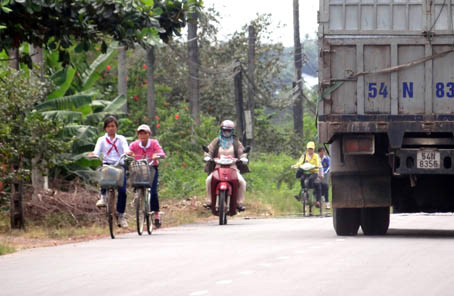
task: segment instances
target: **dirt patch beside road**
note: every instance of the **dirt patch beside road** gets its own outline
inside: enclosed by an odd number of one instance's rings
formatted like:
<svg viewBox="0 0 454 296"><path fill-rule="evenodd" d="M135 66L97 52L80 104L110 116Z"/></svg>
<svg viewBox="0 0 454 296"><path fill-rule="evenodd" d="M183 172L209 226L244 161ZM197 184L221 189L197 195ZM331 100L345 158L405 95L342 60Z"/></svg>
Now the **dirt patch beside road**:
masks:
<svg viewBox="0 0 454 296"><path fill-rule="evenodd" d="M10 231L9 226L9 218L6 212L0 215L0 245L12 247L18 250L30 248L45 247L84 241L109 237L108 230L103 211L96 208L97 193L89 190L79 188L76 192L71 193L54 191L42 193L34 200L26 200L25 204L26 218L26 231ZM165 199L161 201L162 222L164 227L168 227L191 223L218 220L210 212L202 207L205 198L194 196L183 199ZM253 200L246 203L247 211L235 217L237 218L271 217L271 209ZM119 233L135 232L135 210L130 203L132 199L128 197L127 214L129 225L128 229L119 229Z"/></svg>

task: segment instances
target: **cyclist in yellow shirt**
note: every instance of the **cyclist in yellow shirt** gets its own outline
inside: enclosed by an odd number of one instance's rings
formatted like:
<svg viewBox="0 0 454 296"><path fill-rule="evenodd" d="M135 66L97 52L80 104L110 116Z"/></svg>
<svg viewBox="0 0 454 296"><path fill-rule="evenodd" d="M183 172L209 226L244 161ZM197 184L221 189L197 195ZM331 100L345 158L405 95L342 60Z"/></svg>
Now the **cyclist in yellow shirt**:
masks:
<svg viewBox="0 0 454 296"><path fill-rule="evenodd" d="M316 167L310 171L310 174L301 174L301 186L304 187L304 180L309 177L309 188L314 188L316 197L316 206L320 208L321 194L321 180L323 177L323 169L320 158L318 154L314 153L315 149L315 143L311 141L308 142L306 147L307 151L302 155L296 164L291 166L293 168L297 168L305 163L310 163Z"/></svg>

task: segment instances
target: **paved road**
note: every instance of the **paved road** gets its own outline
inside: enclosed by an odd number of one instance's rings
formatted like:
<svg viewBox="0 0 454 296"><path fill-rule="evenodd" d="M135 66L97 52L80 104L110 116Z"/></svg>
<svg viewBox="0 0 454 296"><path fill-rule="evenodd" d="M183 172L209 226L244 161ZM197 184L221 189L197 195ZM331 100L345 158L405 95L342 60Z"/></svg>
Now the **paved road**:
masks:
<svg viewBox="0 0 454 296"><path fill-rule="evenodd" d="M454 277L452 270L454 255L454 215L421 215L392 215L389 235L381 237L365 237L361 233L355 237L338 237L334 234L331 218L244 220L230 220L228 226L219 226L214 223L198 224L160 230L149 236L140 237L132 233L113 240L107 239L54 247L27 250L0 257L0 295L123 295L217 295L299 295L454 295Z"/></svg>

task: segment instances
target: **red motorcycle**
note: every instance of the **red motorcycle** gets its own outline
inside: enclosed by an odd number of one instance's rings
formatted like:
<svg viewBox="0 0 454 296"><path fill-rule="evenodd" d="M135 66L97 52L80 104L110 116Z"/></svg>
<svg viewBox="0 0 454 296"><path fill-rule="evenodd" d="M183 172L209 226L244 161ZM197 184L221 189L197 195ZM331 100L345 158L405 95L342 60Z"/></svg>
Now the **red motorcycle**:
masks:
<svg viewBox="0 0 454 296"><path fill-rule="evenodd" d="M239 161L239 159L223 155L219 158L211 159L205 159L205 161L212 161L216 164L220 165L220 167L215 168L212 174L211 185L211 210L214 215L219 216L219 224L223 225L227 224L227 216L233 216L237 214L237 196L239 183L236 169L232 168L232 165ZM203 150L208 153L210 151L204 145ZM247 146L244 151L246 154L249 150Z"/></svg>

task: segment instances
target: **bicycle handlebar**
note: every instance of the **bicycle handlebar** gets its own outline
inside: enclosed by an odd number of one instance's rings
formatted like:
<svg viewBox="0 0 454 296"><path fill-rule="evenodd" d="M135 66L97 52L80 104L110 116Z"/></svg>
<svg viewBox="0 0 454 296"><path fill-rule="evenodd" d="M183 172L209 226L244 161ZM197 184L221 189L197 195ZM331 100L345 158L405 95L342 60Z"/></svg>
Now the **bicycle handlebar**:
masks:
<svg viewBox="0 0 454 296"><path fill-rule="evenodd" d="M134 160L134 158L133 157L128 155L128 154L125 153L120 156L120 157L113 165L118 167L123 159L130 160ZM97 155L88 155L88 157L86 158L92 159L96 159L101 160L99 156Z"/></svg>

